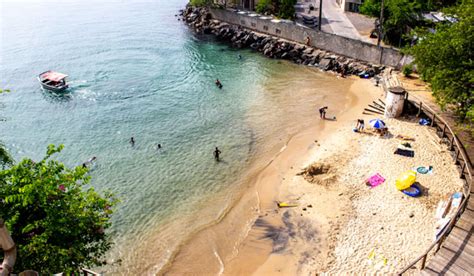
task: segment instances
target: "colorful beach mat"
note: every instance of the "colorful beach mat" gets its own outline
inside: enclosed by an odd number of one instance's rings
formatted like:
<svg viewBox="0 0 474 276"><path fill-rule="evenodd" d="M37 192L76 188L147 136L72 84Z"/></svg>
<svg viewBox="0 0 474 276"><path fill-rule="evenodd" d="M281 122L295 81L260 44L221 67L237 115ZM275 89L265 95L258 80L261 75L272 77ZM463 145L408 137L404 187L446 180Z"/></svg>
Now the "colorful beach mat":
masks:
<svg viewBox="0 0 474 276"><path fill-rule="evenodd" d="M378 173L376 173L376 174L370 177L366 180L366 184L373 188L381 184L385 181L385 178L383 177Z"/></svg>

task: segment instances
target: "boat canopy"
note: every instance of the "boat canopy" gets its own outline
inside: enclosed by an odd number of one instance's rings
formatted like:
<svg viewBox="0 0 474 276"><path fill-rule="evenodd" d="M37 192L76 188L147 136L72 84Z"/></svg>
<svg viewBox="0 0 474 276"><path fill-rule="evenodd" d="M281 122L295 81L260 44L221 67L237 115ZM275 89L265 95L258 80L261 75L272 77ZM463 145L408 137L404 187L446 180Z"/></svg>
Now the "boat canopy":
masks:
<svg viewBox="0 0 474 276"><path fill-rule="evenodd" d="M44 79L47 79L53 81L58 82L62 80L68 76L68 75L61 73L52 71L48 71L44 73L40 76Z"/></svg>

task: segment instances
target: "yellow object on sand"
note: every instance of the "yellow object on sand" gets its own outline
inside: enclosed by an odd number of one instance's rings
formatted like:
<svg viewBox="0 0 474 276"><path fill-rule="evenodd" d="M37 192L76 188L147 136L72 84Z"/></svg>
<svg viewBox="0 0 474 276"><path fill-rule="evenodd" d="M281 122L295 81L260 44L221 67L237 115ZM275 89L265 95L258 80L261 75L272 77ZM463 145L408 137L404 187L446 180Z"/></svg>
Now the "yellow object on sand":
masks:
<svg viewBox="0 0 474 276"><path fill-rule="evenodd" d="M281 202L277 204L279 208L293 207L297 207L298 205L299 204L294 204L283 202Z"/></svg>
<svg viewBox="0 0 474 276"><path fill-rule="evenodd" d="M416 180L416 172L412 170L410 170L401 174L398 179L397 179L395 184L398 190L402 190L410 188L410 187Z"/></svg>
<svg viewBox="0 0 474 276"><path fill-rule="evenodd" d="M372 249L372 250L369 254L368 258L369 260L373 260L375 257L375 249Z"/></svg>

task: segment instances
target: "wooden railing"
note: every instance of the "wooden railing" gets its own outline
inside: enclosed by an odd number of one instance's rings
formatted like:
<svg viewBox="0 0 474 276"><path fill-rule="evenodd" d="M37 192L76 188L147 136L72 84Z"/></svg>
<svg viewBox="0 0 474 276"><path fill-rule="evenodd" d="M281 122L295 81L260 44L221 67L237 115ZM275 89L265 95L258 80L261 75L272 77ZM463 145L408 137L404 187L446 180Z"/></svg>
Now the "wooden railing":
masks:
<svg viewBox="0 0 474 276"><path fill-rule="evenodd" d="M413 261L398 273L398 275L402 275L421 261L420 269L424 269L428 256L436 246L435 252L437 252L441 247L446 238L464 211L469 200L473 182L473 169L471 161L463 145L460 141L455 133L443 118L442 118L432 109L414 96L407 94L407 101L418 109L418 116L424 115L431 120L431 126L436 128L438 136L447 142L450 150L453 152L452 156L456 165L458 165L460 169L460 178L465 180L463 193L464 197L456 214L450 221L447 227L441 232L439 236L428 248L424 253Z"/></svg>

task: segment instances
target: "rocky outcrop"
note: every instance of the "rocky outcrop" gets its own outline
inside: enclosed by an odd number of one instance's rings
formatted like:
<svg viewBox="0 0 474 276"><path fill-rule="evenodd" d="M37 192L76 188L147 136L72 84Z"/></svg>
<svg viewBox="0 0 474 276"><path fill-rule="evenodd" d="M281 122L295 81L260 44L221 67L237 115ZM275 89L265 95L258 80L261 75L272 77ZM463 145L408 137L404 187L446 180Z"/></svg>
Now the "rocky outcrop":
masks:
<svg viewBox="0 0 474 276"><path fill-rule="evenodd" d="M381 73L386 67L373 65L326 51L307 46L299 43L260 33L239 26L233 25L213 19L211 13L205 8L198 8L187 5L186 9L180 11L180 15L183 20L187 24L197 32L204 34L213 34L220 40L229 42L233 47L240 48L250 48L263 54L268 57L289 60L299 64L318 67L323 70L328 71L334 71L346 75L350 74L365 77L372 77Z"/></svg>

